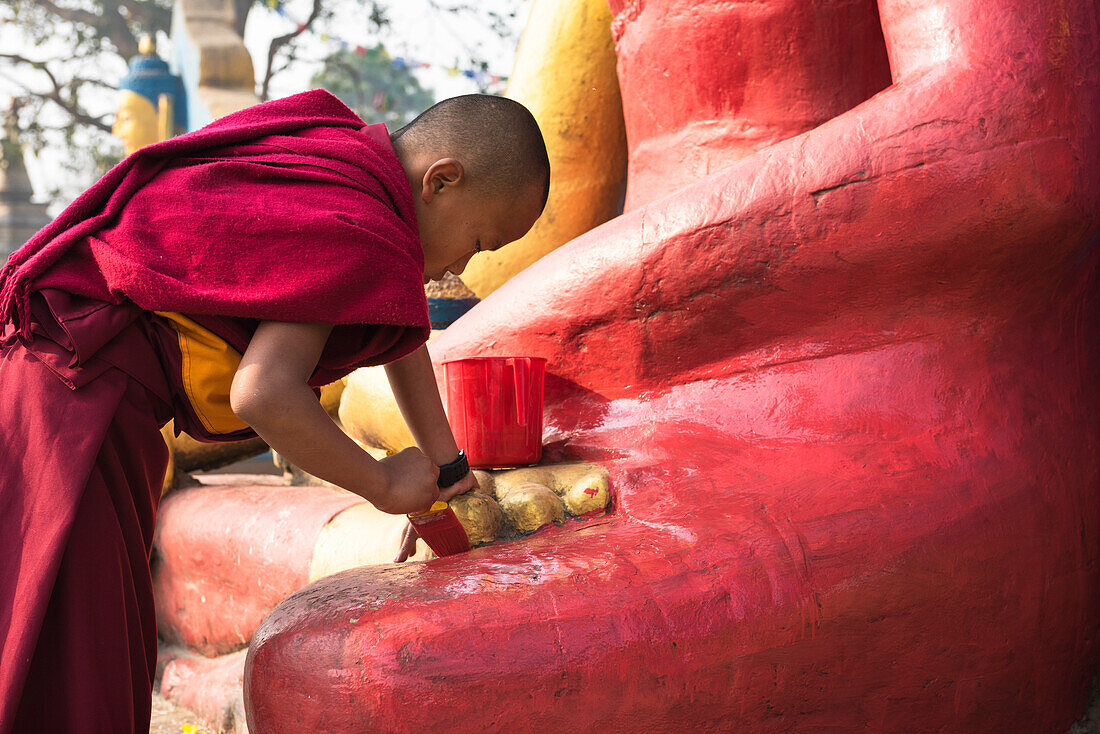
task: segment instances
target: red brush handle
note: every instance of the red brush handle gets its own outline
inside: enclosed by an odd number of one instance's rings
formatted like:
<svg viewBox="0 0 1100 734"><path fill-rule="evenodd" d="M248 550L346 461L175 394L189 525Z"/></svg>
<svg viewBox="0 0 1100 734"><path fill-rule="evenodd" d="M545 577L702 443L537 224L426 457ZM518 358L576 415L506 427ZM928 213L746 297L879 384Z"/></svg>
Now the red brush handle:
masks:
<svg viewBox="0 0 1100 734"><path fill-rule="evenodd" d="M452 509L445 502L437 502L429 512L418 515L408 516L422 540L439 556L446 556L470 550L469 540L465 530Z"/></svg>

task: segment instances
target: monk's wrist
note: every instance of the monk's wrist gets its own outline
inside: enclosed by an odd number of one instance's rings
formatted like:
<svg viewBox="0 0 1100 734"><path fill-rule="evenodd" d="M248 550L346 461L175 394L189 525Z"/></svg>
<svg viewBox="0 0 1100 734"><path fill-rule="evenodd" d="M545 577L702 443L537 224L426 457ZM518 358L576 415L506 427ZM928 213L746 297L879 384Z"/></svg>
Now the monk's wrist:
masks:
<svg viewBox="0 0 1100 734"><path fill-rule="evenodd" d="M450 487L469 474L470 468L466 455L464 451L459 451L457 457L453 460L445 464L439 465L439 475L437 481L437 485L441 490Z"/></svg>
<svg viewBox="0 0 1100 734"><path fill-rule="evenodd" d="M372 457L365 450L363 454L365 458L361 472L362 480L357 487L346 487L364 499L377 506L381 503L385 503L392 493L392 480L382 463Z"/></svg>

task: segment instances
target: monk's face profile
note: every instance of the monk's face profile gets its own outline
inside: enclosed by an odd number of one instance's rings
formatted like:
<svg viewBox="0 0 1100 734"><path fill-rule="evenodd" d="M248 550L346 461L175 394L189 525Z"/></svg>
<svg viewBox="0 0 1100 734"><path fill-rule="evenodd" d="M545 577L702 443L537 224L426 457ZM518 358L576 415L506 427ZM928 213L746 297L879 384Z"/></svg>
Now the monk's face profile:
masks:
<svg viewBox="0 0 1100 734"><path fill-rule="evenodd" d="M492 195L471 185L460 162L454 159L448 158L434 162L424 174L423 185L416 199L417 222L425 257L425 282L442 278L448 272L459 276L475 254L484 251L493 251L520 238L530 230L542 210L542 193L535 190Z"/></svg>

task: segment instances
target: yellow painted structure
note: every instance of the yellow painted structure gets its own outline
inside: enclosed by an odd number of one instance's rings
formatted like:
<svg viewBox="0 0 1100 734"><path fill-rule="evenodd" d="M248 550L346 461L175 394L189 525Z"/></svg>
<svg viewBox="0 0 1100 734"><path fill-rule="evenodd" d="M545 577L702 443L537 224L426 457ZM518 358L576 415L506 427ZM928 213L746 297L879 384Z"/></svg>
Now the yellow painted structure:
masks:
<svg viewBox="0 0 1100 734"><path fill-rule="evenodd" d="M236 14L232 0L177 0L173 7L184 25L188 39L195 44L198 55L196 83L198 87L207 87L253 91L255 83L255 73L252 59L241 37L234 29ZM215 114L215 118L223 115Z"/></svg>
<svg viewBox="0 0 1100 734"><path fill-rule="evenodd" d="M340 402L338 415L342 426L349 435L365 446L386 451L398 451L416 444L393 396L384 368L379 366L362 368L349 375L346 379L346 387Z"/></svg>
<svg viewBox="0 0 1100 734"><path fill-rule="evenodd" d="M506 96L527 105L538 122L546 142L552 170L550 193L545 212L525 237L499 251L479 254L469 263L461 279L482 299L516 274L566 242L617 215L626 176L627 152L620 93L616 72L616 55L610 29L611 15L606 0L535 0L519 46Z"/></svg>
<svg viewBox="0 0 1100 734"><path fill-rule="evenodd" d="M565 518L565 509L562 500L549 488L541 484L528 483L519 486L501 498L499 503L509 528L516 532L525 534L532 532L550 523L562 523Z"/></svg>
<svg viewBox="0 0 1100 734"><path fill-rule="evenodd" d="M118 92L118 105L115 122L111 133L123 141L127 155L146 145L161 141L158 121L160 113L147 98L137 92L123 89Z"/></svg>
<svg viewBox="0 0 1100 734"><path fill-rule="evenodd" d="M166 94L162 94L158 96L157 115L157 136L159 140L166 140L177 133L174 123L174 105L170 96Z"/></svg>
<svg viewBox="0 0 1100 734"><path fill-rule="evenodd" d="M174 105L169 94L160 94L155 105L148 97L131 89L123 88L119 90L115 122L111 133L123 141L127 155L146 145L169 139L182 131L176 129L174 121ZM139 40L139 54L143 57L156 57L156 45L152 38L147 35Z"/></svg>
<svg viewBox="0 0 1100 734"><path fill-rule="evenodd" d="M309 570L310 581L357 566L392 562L397 554L407 520L404 515L394 515L383 513L368 502L363 502L352 506L336 515L322 530L315 543ZM434 556L423 543L418 543L417 552L410 560L422 560Z"/></svg>
<svg viewBox="0 0 1100 734"><path fill-rule="evenodd" d="M169 449L170 455L176 469L184 473L214 469L267 451L267 445L259 438L246 440L214 443L200 442L186 433L182 433L178 436L174 436L174 424L170 421L162 431Z"/></svg>
<svg viewBox="0 0 1100 734"><path fill-rule="evenodd" d="M471 546L477 546L494 541L499 535L504 523L504 516L500 505L490 495L477 491L471 491L451 499L449 505L466 531Z"/></svg>
<svg viewBox="0 0 1100 734"><path fill-rule="evenodd" d="M339 404L338 415L341 425L345 432L365 447L382 451L399 451L417 444L406 424L394 397L383 366L360 368L345 378L345 387ZM428 340L429 354L432 339L443 331L432 330Z"/></svg>
<svg viewBox="0 0 1100 734"><path fill-rule="evenodd" d="M599 465L583 462L566 464L544 465L514 469L508 471L478 474L479 483L483 489L501 502L514 491L531 484L545 486L563 500L566 510L572 515L577 516L604 509L610 503L610 488L607 470Z"/></svg>

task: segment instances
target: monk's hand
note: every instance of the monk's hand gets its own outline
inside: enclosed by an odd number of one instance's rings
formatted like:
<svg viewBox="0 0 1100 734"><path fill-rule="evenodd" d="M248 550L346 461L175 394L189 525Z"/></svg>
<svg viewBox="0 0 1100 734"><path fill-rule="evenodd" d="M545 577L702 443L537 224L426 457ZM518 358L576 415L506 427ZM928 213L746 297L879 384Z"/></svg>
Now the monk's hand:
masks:
<svg viewBox="0 0 1100 734"><path fill-rule="evenodd" d="M416 550L416 542L419 536L411 522L407 522L399 546L398 553L394 560L395 564L403 562L415 554Z"/></svg>
<svg viewBox="0 0 1100 734"><path fill-rule="evenodd" d="M428 511L439 496L439 490L436 484L440 469L419 448L411 447L379 461L386 478L385 486L372 501L378 509L391 514L415 514Z"/></svg>
<svg viewBox="0 0 1100 734"><path fill-rule="evenodd" d="M473 472L469 471L467 475L449 487L440 490L438 498L447 502L454 497L469 491L480 489L480 486ZM419 536L410 521L405 527L394 562L399 563L403 562L414 555L416 551L416 542Z"/></svg>
<svg viewBox="0 0 1100 734"><path fill-rule="evenodd" d="M439 499L447 501L454 497L476 489L481 489L473 471L469 471L464 477L460 479L451 486L441 489Z"/></svg>

